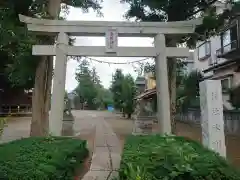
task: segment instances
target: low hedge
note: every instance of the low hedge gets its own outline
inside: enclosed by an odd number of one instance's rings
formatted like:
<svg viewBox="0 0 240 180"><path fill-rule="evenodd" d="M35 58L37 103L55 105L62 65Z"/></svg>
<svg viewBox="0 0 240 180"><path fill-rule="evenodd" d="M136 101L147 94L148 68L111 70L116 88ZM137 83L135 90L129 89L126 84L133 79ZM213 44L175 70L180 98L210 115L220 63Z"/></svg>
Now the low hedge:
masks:
<svg viewBox="0 0 240 180"><path fill-rule="evenodd" d="M240 180L240 173L225 160L216 153L205 148L201 144L183 137L171 136L165 137L158 135L152 135L150 136L132 136L128 137L125 144L121 162L120 175L121 180L157 180L161 179L168 180L219 180Z"/></svg>
<svg viewBox="0 0 240 180"><path fill-rule="evenodd" d="M65 137L32 137L24 139L18 140L0 145L0 180L17 180L21 179L28 180L62 180L73 179L75 168L82 164L84 160L88 155L88 151L86 147L86 141Z"/></svg>

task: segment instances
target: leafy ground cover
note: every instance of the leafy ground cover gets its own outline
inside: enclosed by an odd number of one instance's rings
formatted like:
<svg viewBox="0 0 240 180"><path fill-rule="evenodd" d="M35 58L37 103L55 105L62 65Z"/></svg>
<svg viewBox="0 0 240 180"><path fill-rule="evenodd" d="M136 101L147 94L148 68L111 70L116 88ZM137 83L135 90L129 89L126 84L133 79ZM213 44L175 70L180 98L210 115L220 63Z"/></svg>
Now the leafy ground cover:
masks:
<svg viewBox="0 0 240 180"><path fill-rule="evenodd" d="M121 162L120 175L120 180L157 180L161 179L168 180L218 180L222 179L227 180L240 180L240 172L232 166L223 158L216 153L203 147L201 144L183 137L171 136L164 137L159 135L152 135L148 136L129 136L126 141L125 144Z"/></svg>
<svg viewBox="0 0 240 180"><path fill-rule="evenodd" d="M24 139L18 140L0 145L0 179L19 180L17 179L32 180L47 180L51 179L58 180L64 180L73 179L74 175L75 169L80 167L87 156L88 155L88 151L86 147L86 141L65 137L31 137Z"/></svg>

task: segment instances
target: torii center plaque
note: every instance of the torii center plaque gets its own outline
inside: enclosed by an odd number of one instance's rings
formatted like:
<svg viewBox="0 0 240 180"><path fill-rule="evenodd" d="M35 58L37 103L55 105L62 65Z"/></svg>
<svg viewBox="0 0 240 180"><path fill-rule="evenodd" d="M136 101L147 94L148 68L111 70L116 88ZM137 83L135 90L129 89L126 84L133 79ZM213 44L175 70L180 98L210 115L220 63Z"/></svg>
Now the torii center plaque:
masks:
<svg viewBox="0 0 240 180"><path fill-rule="evenodd" d="M117 53L118 41L118 34L117 29L116 29L111 28L107 30L105 34L105 42L106 40L105 51L107 53Z"/></svg>

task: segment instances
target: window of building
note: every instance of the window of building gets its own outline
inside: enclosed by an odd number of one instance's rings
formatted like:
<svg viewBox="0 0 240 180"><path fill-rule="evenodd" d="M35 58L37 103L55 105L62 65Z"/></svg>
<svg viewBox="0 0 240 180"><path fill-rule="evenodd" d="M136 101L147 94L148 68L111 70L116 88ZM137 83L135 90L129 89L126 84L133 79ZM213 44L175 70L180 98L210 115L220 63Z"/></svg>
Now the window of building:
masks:
<svg viewBox="0 0 240 180"><path fill-rule="evenodd" d="M227 52L233 49L237 48L237 25L235 25L233 26L221 34L221 38L222 52L223 53Z"/></svg>
<svg viewBox="0 0 240 180"><path fill-rule="evenodd" d="M229 78L225 78L221 80L222 90L223 92L227 92L232 86L232 77L227 77Z"/></svg>
<svg viewBox="0 0 240 180"><path fill-rule="evenodd" d="M207 41L205 42L198 47L198 59L201 60L202 60L209 57L211 54L211 46L210 41Z"/></svg>
<svg viewBox="0 0 240 180"><path fill-rule="evenodd" d="M229 45L231 41L230 30L230 29L226 31L222 34L222 43L224 47L228 45L228 43Z"/></svg>

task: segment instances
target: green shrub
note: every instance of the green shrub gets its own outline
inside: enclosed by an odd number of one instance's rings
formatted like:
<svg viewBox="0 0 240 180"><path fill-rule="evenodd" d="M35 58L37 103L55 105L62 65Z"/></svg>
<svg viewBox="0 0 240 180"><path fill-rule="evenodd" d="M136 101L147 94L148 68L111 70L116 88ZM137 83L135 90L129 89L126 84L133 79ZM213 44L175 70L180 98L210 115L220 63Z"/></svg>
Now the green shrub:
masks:
<svg viewBox="0 0 240 180"><path fill-rule="evenodd" d="M32 137L24 139L18 140L0 145L0 179L3 180L17 180L21 179L28 180L57 180L59 179L64 180L69 179L73 179L75 168L80 165L82 165L83 161L88 155L88 151L86 147L86 141L71 138L63 137L49 137L45 138L41 137Z"/></svg>
<svg viewBox="0 0 240 180"><path fill-rule="evenodd" d="M5 117L0 117L0 137L1 137L5 126L7 121L7 118Z"/></svg>
<svg viewBox="0 0 240 180"><path fill-rule="evenodd" d="M240 180L240 173L225 160L216 153L205 148L201 144L183 137L171 136L164 137L159 135L153 135L151 136L131 136L127 138L122 156L120 172L120 179L125 180L157 180L161 179L168 180L223 180Z"/></svg>

